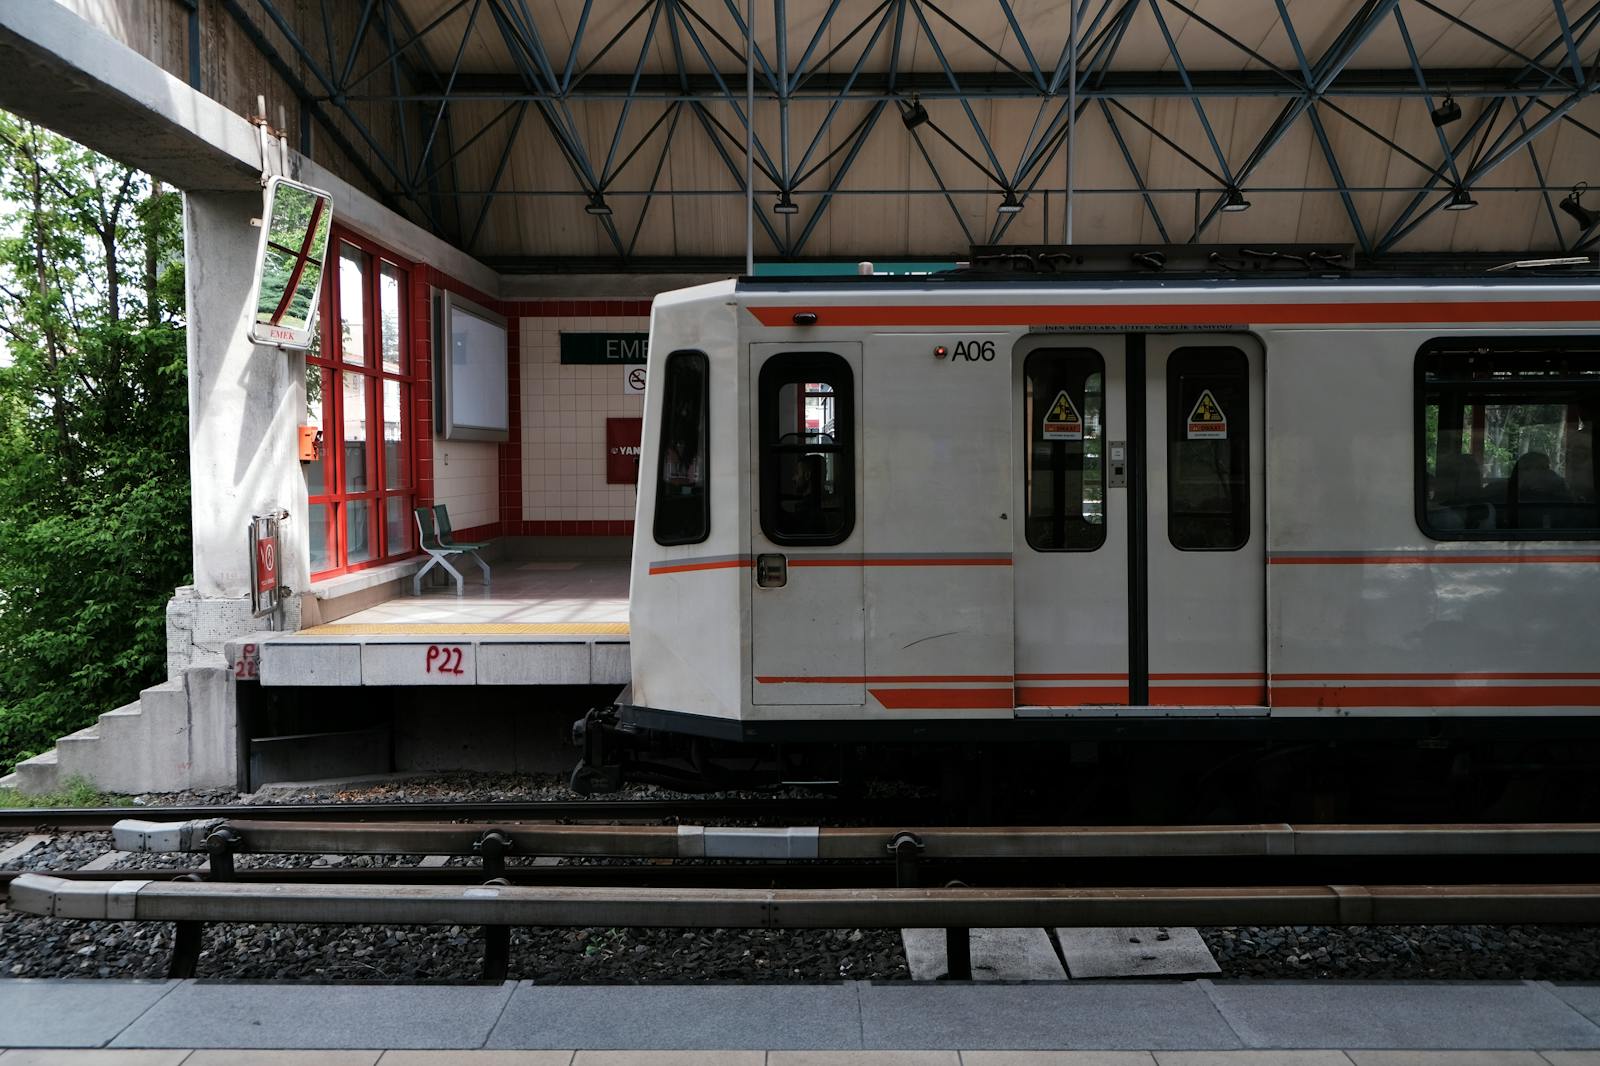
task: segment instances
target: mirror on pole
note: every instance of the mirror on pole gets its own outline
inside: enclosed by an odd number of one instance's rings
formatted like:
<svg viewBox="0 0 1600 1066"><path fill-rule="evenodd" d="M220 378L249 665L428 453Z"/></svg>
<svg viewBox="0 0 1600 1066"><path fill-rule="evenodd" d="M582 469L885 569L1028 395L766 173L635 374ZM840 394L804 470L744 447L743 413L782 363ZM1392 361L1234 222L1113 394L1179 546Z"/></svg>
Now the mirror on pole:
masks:
<svg viewBox="0 0 1600 1066"><path fill-rule="evenodd" d="M309 348L316 317L332 218L330 194L277 176L269 181L266 192L264 222L256 266L254 312L249 334L255 342L290 348Z"/></svg>

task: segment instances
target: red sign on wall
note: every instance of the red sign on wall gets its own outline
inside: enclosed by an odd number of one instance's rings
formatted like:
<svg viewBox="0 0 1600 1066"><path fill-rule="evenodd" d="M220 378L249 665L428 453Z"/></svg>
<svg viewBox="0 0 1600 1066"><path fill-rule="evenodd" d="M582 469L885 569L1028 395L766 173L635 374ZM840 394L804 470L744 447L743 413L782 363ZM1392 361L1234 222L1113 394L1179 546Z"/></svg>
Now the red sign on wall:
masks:
<svg viewBox="0 0 1600 1066"><path fill-rule="evenodd" d="M608 418L606 422L606 480L608 484L637 484L639 479L640 452L642 429L642 417Z"/></svg>
<svg viewBox="0 0 1600 1066"><path fill-rule="evenodd" d="M258 596L265 596L277 588L277 548L278 540L275 527L270 536L261 537L255 541L255 585Z"/></svg>

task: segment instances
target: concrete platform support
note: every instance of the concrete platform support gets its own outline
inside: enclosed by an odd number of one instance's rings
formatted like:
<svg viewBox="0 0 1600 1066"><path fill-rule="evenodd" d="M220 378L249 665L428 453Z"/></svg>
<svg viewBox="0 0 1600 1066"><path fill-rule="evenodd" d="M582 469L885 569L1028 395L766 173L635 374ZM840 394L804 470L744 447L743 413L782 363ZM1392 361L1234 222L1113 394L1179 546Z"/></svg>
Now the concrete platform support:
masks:
<svg viewBox="0 0 1600 1066"><path fill-rule="evenodd" d="M246 332L258 230L252 223L263 207L259 192L190 192L185 194L185 224L194 585L177 589L167 608L167 682L142 691L139 701L101 715L96 723L60 741L56 750L18 766L18 785L27 792L49 791L80 775L103 789L132 792L231 786L236 779L236 708L227 643L263 628L263 620L252 617L247 529L252 515L285 508L291 517L281 530L279 581L286 590L283 626L299 626L299 591L309 585L305 487L295 452L296 427L305 414L304 356L251 343Z"/></svg>

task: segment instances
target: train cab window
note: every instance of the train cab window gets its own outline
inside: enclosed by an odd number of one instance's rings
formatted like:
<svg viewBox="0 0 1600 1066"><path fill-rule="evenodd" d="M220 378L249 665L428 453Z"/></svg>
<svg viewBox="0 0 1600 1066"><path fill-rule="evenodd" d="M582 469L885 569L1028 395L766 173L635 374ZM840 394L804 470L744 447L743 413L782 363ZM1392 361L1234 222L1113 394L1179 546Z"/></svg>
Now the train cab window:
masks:
<svg viewBox="0 0 1600 1066"><path fill-rule="evenodd" d="M791 545L829 545L841 543L850 535L854 524L853 374L847 362L837 355L822 353L785 353L766 360L759 375L760 513L763 532L773 543Z"/></svg>
<svg viewBox="0 0 1600 1066"><path fill-rule="evenodd" d="M1591 342L1540 338L1430 343L1418 355L1418 520L1423 532L1436 539L1595 539L1600 536L1600 493L1595 462L1596 419L1600 417L1600 348Z"/></svg>
<svg viewBox="0 0 1600 1066"><path fill-rule="evenodd" d="M1249 438L1249 361L1240 349L1224 347L1185 347L1173 352L1167 363L1168 487L1168 538L1176 549L1188 551L1228 551L1243 548L1250 535L1250 508L1248 488Z"/></svg>
<svg viewBox="0 0 1600 1066"><path fill-rule="evenodd" d="M1024 421L1028 427L1024 460L1026 513L1025 532L1029 545L1039 551L1093 551L1103 544L1106 538L1104 444L1105 371L1102 355L1090 349L1041 349L1028 354L1024 367Z"/></svg>
<svg viewBox="0 0 1600 1066"><path fill-rule="evenodd" d="M682 351L670 353L665 362L661 434L653 531L655 540L663 546L703 542L709 533L708 460L708 372L706 355L698 352Z"/></svg>

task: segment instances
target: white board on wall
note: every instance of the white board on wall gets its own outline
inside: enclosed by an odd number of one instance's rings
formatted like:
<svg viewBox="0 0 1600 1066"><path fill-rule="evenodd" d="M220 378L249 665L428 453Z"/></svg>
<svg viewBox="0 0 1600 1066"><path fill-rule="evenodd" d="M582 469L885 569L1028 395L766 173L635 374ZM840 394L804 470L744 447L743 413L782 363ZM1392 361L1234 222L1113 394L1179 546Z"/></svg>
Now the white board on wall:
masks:
<svg viewBox="0 0 1600 1066"><path fill-rule="evenodd" d="M435 378L436 432L445 440L506 441L509 436L508 328L505 317L453 293L434 289L436 352L440 353Z"/></svg>

